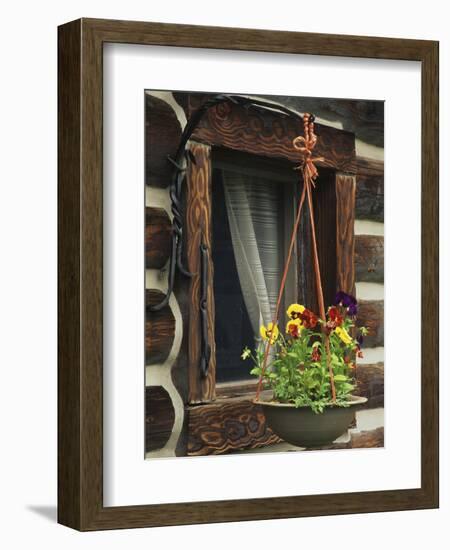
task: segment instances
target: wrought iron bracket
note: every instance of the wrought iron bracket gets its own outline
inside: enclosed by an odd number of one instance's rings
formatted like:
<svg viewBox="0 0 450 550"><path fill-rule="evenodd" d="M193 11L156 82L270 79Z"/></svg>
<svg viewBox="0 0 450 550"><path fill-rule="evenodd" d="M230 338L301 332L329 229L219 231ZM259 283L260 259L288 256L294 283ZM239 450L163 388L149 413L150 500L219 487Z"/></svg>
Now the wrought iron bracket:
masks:
<svg viewBox="0 0 450 550"><path fill-rule="evenodd" d="M207 378L211 354L211 347L209 343L208 328L208 287L209 265L209 257L208 248L203 242L200 246L200 301L199 305L200 313L201 340L200 361L200 367L201 375L205 378Z"/></svg>

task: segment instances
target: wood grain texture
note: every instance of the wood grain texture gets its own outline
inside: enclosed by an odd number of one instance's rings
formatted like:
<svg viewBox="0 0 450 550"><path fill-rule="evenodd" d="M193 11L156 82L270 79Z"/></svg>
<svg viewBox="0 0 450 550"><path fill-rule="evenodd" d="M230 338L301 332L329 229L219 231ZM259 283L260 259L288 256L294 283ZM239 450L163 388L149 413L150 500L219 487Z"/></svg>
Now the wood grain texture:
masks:
<svg viewBox="0 0 450 550"><path fill-rule="evenodd" d="M363 431L351 434L351 448L355 449L358 448L369 448L384 447L384 427L379 427L375 429Z"/></svg>
<svg viewBox="0 0 450 550"><path fill-rule="evenodd" d="M61 293L59 331L59 402L69 404L59 409L59 432L64 435L59 447L59 469L59 522L82 531L94 530L297 517L433 508L439 505L438 346L438 224L438 43L428 41L186 26L136 22L82 19L59 27L60 64L59 79L59 154L64 163L59 170L59 216L76 221L72 225L60 220L59 284ZM251 498L240 500L177 503L156 505L104 507L102 494L103 476L102 301L102 60L104 42L150 44L323 55L414 60L422 63L422 303L421 487L415 489L265 498Z"/></svg>
<svg viewBox="0 0 450 550"><path fill-rule="evenodd" d="M303 134L303 121L292 117L286 117L276 113L259 112L253 109L247 109L242 106L226 103L222 103L208 110L193 135L194 139L216 146L220 146L274 158L283 158L296 163L300 161L299 154L292 146L293 138ZM324 161L318 161L318 165L352 173L356 173L355 148L354 134L319 124L315 124L315 131L318 137L315 153L318 157L324 157ZM211 94L190 94L189 98L191 115Z"/></svg>
<svg viewBox="0 0 450 550"><path fill-rule="evenodd" d="M359 326L364 326L368 328L369 332L364 338L363 348L375 347L384 345L384 301L380 300L359 300L358 307L358 315L356 325Z"/></svg>
<svg viewBox="0 0 450 550"><path fill-rule="evenodd" d="M384 283L384 237L371 235L357 235L355 238L355 273L356 281L361 282L369 282Z"/></svg>
<svg viewBox="0 0 450 550"><path fill-rule="evenodd" d="M168 261L171 251L171 243L172 229L170 219L166 210L161 208L147 207L146 210L145 235L145 243L146 265L146 269L161 269Z"/></svg>
<svg viewBox="0 0 450 550"><path fill-rule="evenodd" d="M168 156L174 157L181 135L182 129L177 117L172 107L163 100L145 93L145 172L146 184L151 186L165 188L169 186L171 179L173 167L167 159Z"/></svg>
<svg viewBox="0 0 450 550"><path fill-rule="evenodd" d="M360 176L364 175L367 176L378 176L382 178L384 175L384 161L360 156L356 156L356 163L357 175Z"/></svg>
<svg viewBox="0 0 450 550"><path fill-rule="evenodd" d="M379 222L384 222L384 162L363 157L356 157L357 175L356 198L356 219L366 219Z"/></svg>
<svg viewBox="0 0 450 550"><path fill-rule="evenodd" d="M80 204L79 183L81 175L81 152L79 146L81 135L80 121L81 109L80 86L81 70L81 25L79 21L58 28L58 522L77 528L81 527L81 505L82 501L80 471L82 450L80 440L77 436L80 432L81 424L80 379L78 366L81 356L79 335L81 322L80 309L80 261L81 253L80 230Z"/></svg>
<svg viewBox="0 0 450 550"><path fill-rule="evenodd" d="M357 390L353 393L368 398L368 402L364 407L369 408L384 407L384 363L380 362L373 364L358 364L356 370L356 380Z"/></svg>
<svg viewBox="0 0 450 550"><path fill-rule="evenodd" d="M335 442L329 445L321 447L312 447L304 450L306 451L329 450L347 449L368 448L376 448L384 446L384 427L379 427L372 430L358 431L350 430L350 437L348 441L344 442Z"/></svg>
<svg viewBox="0 0 450 550"><path fill-rule="evenodd" d="M380 222L384 222L384 184L382 176L375 176L357 175L356 202L356 215L357 219L365 219Z"/></svg>
<svg viewBox="0 0 450 550"><path fill-rule="evenodd" d="M356 184L354 176L346 174L336 173L336 230L337 290L341 290L352 295L355 295L355 272L354 249L355 193Z"/></svg>
<svg viewBox="0 0 450 550"><path fill-rule="evenodd" d="M163 363L167 359L172 347L175 335L175 319L171 309L168 305L159 311L151 311L148 306L155 305L161 302L164 297L163 293L155 289L146 289L146 311L145 334L146 365L150 365Z"/></svg>
<svg viewBox="0 0 450 550"><path fill-rule="evenodd" d="M162 448L166 444L170 437L175 419L175 412L171 398L167 391L161 386L147 386L145 390L145 448L146 452L154 451Z"/></svg>
<svg viewBox="0 0 450 550"><path fill-rule="evenodd" d="M421 114L422 132L422 152L421 165L422 169L421 236L421 264L422 268L421 279L421 337L422 368L421 375L422 388L421 437L421 453L422 487L426 486L429 494L438 507L439 495L439 91L439 42L433 42L427 50L421 65L422 89L422 110ZM433 471L427 475L428 470Z"/></svg>
<svg viewBox="0 0 450 550"><path fill-rule="evenodd" d="M325 307L333 303L337 288L338 267L336 226L337 222L337 199L335 177L334 171L322 169L319 173L319 177L313 190L313 205L319 263ZM309 270L307 276L310 280L308 287L313 293L315 304L313 310L318 313L319 309L313 263L312 260L300 268ZM311 234L310 221L308 212L308 219L301 229L306 229L305 238L309 241ZM307 298L308 303L311 298ZM312 246L310 250L312 255Z"/></svg>
<svg viewBox="0 0 450 550"><path fill-rule="evenodd" d="M211 346L211 355L207 377L202 376L200 368L201 345L200 312L201 281L200 274L200 246L202 242L208 247L210 259L212 257L211 220L212 201L211 190L212 181L211 160L211 150L209 146L191 141L188 147L191 159L188 164L187 175L186 222L187 261L189 270L192 274L189 295L189 403L209 402L215 398L215 349L214 326L215 312L214 303L213 280L214 275L213 262L209 260L208 269L208 289L207 293L208 307L208 339Z"/></svg>
<svg viewBox="0 0 450 550"><path fill-rule="evenodd" d="M229 453L233 451L264 446L282 441L274 434L266 424L265 417L261 407L252 403L254 392L246 397L219 399L212 404L193 406L188 409L189 421L188 455L192 456Z"/></svg>

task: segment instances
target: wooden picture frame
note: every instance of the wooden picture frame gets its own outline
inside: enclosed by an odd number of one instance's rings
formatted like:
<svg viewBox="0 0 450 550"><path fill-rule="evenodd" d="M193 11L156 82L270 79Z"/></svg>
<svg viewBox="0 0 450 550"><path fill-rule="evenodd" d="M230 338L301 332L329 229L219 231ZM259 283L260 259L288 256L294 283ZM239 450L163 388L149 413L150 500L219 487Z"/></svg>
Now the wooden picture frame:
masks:
<svg viewBox="0 0 450 550"><path fill-rule="evenodd" d="M432 508L438 507L438 150L438 43L430 41L332 35L89 19L81 19L58 27L58 159L58 304L58 522L82 531L105 529L172 525ZM422 260L421 488L413 489L236 500L110 507L103 506L103 399L102 376L103 306L102 283L103 272L102 195L102 82L103 44L107 42L334 56L420 61L422 69ZM208 153L206 145L192 152L197 157ZM349 272L345 284L348 289L354 280Z"/></svg>

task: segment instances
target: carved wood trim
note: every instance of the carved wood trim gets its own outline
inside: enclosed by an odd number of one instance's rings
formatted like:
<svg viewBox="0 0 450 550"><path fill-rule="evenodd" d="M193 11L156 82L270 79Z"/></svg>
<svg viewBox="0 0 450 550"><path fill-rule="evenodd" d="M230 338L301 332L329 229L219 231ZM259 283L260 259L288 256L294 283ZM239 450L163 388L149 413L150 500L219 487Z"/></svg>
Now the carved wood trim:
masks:
<svg viewBox="0 0 450 550"><path fill-rule="evenodd" d="M336 175L336 247L337 269L337 289L355 295L355 290L354 244L355 240L354 231L356 179L354 175L338 173Z"/></svg>
<svg viewBox="0 0 450 550"><path fill-rule="evenodd" d="M263 156L287 159L292 162L299 163L299 153L292 148L292 140L299 135L303 135L303 122L277 113L260 112L254 109L247 109L243 106L223 103L208 110L193 135L196 140L215 146L220 146ZM319 140L314 151L317 157L324 157L324 161L319 161L317 165L349 173L356 173L355 138L353 133L318 124L314 127ZM189 112L190 116L201 105L210 94L189 94Z"/></svg>
<svg viewBox="0 0 450 550"><path fill-rule="evenodd" d="M212 184L211 151L210 146L190 141L188 145L190 159L187 168L186 231L187 262L188 268L193 275L191 279L189 293L189 325L188 356L189 384L188 401L194 403L209 402L215 398L215 349L214 326L215 313L214 302L213 281L214 271L211 256L211 203L212 199L211 188ZM200 370L201 343L200 314L199 306L201 289L200 270L200 246L202 241L208 247L210 260L208 264L208 337L211 348L211 355L207 377L203 377Z"/></svg>
<svg viewBox="0 0 450 550"><path fill-rule="evenodd" d="M255 396L253 391L245 397L243 396L236 398L225 397L209 404L193 406L187 409L189 433L188 440L188 456L195 456L215 454L222 454L244 449L250 449L277 443L282 441L266 424L265 417L261 407L252 402Z"/></svg>

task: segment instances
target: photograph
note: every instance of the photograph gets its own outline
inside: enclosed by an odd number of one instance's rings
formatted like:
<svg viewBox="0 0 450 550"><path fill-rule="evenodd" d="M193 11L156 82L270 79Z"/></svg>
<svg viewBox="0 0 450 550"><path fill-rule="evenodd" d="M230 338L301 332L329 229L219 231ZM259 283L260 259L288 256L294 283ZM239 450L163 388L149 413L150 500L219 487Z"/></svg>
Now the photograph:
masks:
<svg viewBox="0 0 450 550"><path fill-rule="evenodd" d="M145 227L145 340L145 459L215 455L307 451L351 450L384 447L384 100L265 95L146 89L144 93L145 109Z"/></svg>
<svg viewBox="0 0 450 550"><path fill-rule="evenodd" d="M439 507L439 138L439 42L380 34L376 36L345 34L83 18L60 25L58 35L58 523L77 530L87 531L266 520L429 509Z"/></svg>

